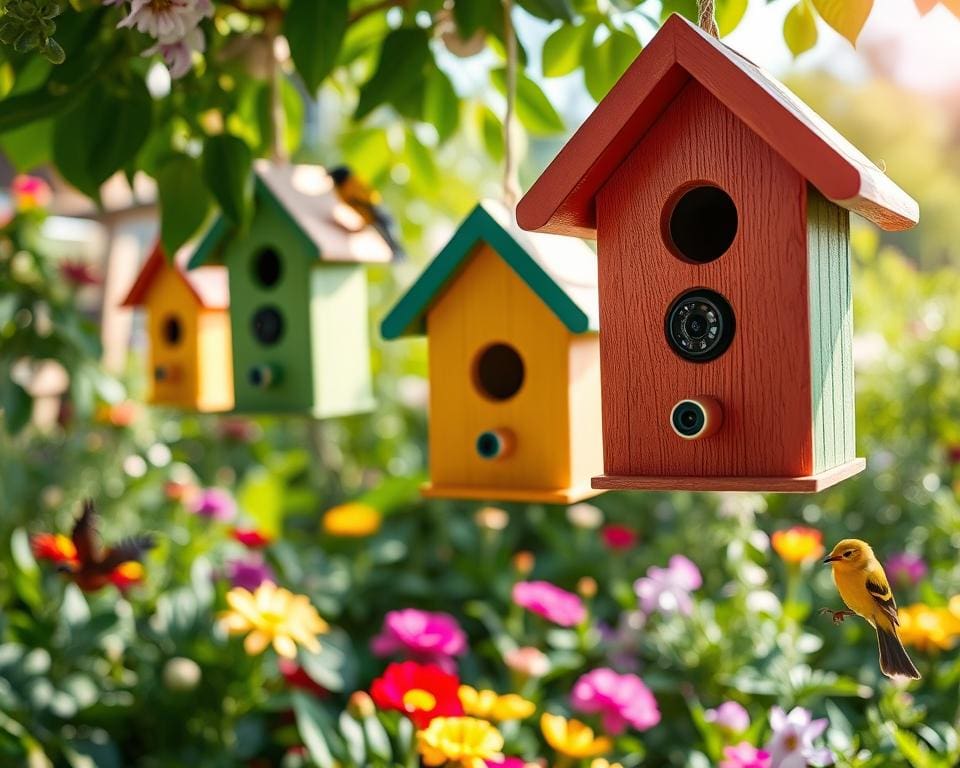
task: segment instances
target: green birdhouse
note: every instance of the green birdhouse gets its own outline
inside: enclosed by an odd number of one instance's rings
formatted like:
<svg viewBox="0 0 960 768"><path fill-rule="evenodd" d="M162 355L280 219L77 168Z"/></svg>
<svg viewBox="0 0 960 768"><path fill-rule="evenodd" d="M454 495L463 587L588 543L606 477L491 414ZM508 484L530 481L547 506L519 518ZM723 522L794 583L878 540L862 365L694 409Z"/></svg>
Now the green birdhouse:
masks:
<svg viewBox="0 0 960 768"><path fill-rule="evenodd" d="M218 219L201 242L190 263L190 268L211 263L225 264L229 278L236 411L252 413L304 413L323 418L367 411L373 407L369 354L368 303L364 264L390 262L392 253L386 242L353 208L341 201L326 170L318 166L273 164L259 161L255 167L255 212L250 226L242 231L232 229L225 219Z"/></svg>

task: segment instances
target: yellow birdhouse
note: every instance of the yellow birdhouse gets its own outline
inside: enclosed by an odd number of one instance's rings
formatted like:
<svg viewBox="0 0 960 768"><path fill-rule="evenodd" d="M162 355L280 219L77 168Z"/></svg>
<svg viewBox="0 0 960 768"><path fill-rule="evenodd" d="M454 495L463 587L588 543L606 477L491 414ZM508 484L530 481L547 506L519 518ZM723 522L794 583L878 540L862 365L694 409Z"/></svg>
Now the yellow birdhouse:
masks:
<svg viewBox="0 0 960 768"><path fill-rule="evenodd" d="M233 406L232 359L227 275L224 266L206 266L187 271L180 255L171 263L158 242L121 306L145 308L149 342L150 402L206 412L229 411ZM189 253L181 251L182 256L188 257Z"/></svg>
<svg viewBox="0 0 960 768"><path fill-rule="evenodd" d="M431 480L423 495L438 497L569 503L596 494L589 481L602 465L596 257L580 240L522 232L508 210L490 202L477 205L449 242L382 322L382 335L387 339L426 333L429 350L430 409L429 440Z"/></svg>

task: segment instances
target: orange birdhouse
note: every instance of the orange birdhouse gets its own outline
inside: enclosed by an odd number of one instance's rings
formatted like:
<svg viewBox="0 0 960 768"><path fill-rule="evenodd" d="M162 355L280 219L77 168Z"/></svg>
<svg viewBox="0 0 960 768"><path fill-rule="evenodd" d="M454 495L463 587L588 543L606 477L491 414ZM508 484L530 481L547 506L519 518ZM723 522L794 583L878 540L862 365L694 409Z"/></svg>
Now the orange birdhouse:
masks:
<svg viewBox="0 0 960 768"><path fill-rule="evenodd" d="M187 271L183 265L189 252L182 250L174 262L168 261L159 242L148 258L122 306L146 309L146 324L149 341L150 402L206 412L229 411L233 406L232 360L227 276L225 268L220 266L202 267Z"/></svg>
<svg viewBox="0 0 960 768"><path fill-rule="evenodd" d="M430 408L429 438L431 483L423 490L426 496L567 503L597 494L589 480L601 468L599 362L597 331L596 263L594 254L583 242L546 235L530 235L519 230L510 211L491 202L477 206L446 246L383 321L382 332L386 339L426 333L429 348Z"/></svg>
<svg viewBox="0 0 960 768"><path fill-rule="evenodd" d="M524 229L597 239L598 252L603 392L604 474L594 479L594 488L813 492L860 472L865 464L855 453L849 212L855 212L889 231L909 228L918 221L918 205L887 176L781 84L742 57L679 16L672 16L520 202L517 219Z"/></svg>

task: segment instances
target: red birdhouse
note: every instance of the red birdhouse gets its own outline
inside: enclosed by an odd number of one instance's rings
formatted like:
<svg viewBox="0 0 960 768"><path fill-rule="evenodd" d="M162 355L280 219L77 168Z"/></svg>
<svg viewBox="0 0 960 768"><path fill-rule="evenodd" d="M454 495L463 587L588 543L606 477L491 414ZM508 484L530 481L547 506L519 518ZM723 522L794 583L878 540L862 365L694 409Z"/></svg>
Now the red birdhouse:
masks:
<svg viewBox="0 0 960 768"><path fill-rule="evenodd" d="M598 248L604 460L604 475L593 479L594 488L615 488L813 492L860 472L866 463L855 455L849 223L850 210L889 230L908 229L918 221L918 205L877 167L785 87L743 57L678 16L672 16L520 202L517 221L525 229L597 239Z"/></svg>

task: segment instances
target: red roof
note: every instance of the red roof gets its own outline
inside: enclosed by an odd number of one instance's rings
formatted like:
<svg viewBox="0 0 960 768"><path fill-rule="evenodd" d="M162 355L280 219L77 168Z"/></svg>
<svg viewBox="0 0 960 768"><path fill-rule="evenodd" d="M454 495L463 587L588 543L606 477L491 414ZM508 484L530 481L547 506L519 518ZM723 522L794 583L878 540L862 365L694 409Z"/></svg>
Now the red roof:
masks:
<svg viewBox="0 0 960 768"><path fill-rule="evenodd" d="M185 269L192 252L188 248L178 250L175 260L175 267L194 296L202 307L208 309L229 309L229 292L227 270L222 266L204 266L189 270ZM154 280L168 263L166 255L158 240L126 297L120 304L125 307L143 306Z"/></svg>
<svg viewBox="0 0 960 768"><path fill-rule="evenodd" d="M907 230L919 221L919 208L916 202L848 141L775 78L680 16L673 14L522 199L517 210L518 222L523 229L596 238L595 195L691 78L699 82L776 151L827 198L888 230Z"/></svg>

